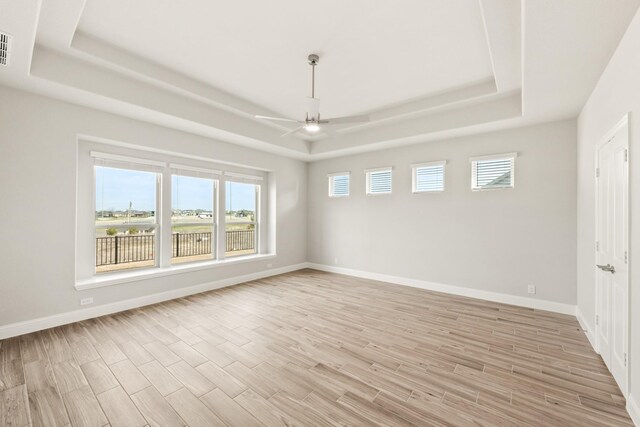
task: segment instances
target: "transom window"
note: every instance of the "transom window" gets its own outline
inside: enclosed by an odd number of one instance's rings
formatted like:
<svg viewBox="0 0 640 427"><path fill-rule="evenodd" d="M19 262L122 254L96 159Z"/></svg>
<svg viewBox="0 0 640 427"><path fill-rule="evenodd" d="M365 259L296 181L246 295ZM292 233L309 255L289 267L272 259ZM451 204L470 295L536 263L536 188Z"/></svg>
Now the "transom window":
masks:
<svg viewBox="0 0 640 427"><path fill-rule="evenodd" d="M365 171L366 175L366 194L371 195L391 194L392 190L392 167L386 167L384 168L370 169Z"/></svg>
<svg viewBox="0 0 640 427"><path fill-rule="evenodd" d="M349 196L350 192L350 172L341 172L328 175L329 187L329 197L345 197Z"/></svg>
<svg viewBox="0 0 640 427"><path fill-rule="evenodd" d="M412 165L412 189L413 193L432 192L439 192L444 191L445 180L445 176L444 174L446 161L438 161Z"/></svg>
<svg viewBox="0 0 640 427"><path fill-rule="evenodd" d="M470 159L472 166L472 181L471 185L473 190L505 189L514 187L514 163L517 153L506 153L497 155L477 157Z"/></svg>

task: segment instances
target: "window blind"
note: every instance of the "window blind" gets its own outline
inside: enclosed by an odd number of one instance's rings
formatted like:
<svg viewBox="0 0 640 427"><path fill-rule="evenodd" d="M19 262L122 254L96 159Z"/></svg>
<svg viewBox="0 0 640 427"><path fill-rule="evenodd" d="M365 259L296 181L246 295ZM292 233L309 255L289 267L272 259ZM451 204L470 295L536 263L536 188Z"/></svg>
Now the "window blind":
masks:
<svg viewBox="0 0 640 427"><path fill-rule="evenodd" d="M121 155L91 151L90 154L94 159L94 165L111 168L125 169L142 171L155 172L157 173L162 172L163 168L166 167L166 163L164 162Z"/></svg>
<svg viewBox="0 0 640 427"><path fill-rule="evenodd" d="M213 178L218 176L223 173L219 170L196 167L187 165L172 163L169 166L172 173L183 176L189 176L199 178Z"/></svg>
<svg viewBox="0 0 640 427"><path fill-rule="evenodd" d="M515 154L510 154L506 155L472 159L472 189L476 190L489 189L512 188L514 184L514 164Z"/></svg>
<svg viewBox="0 0 640 427"><path fill-rule="evenodd" d="M366 171L367 190L367 194L390 194L392 191L392 168L385 168L383 169L378 169Z"/></svg>
<svg viewBox="0 0 640 427"><path fill-rule="evenodd" d="M329 197L344 197L349 196L350 188L350 173L337 173L329 175Z"/></svg>
<svg viewBox="0 0 640 427"><path fill-rule="evenodd" d="M444 175L445 161L434 162L416 165L413 165L413 193L422 192L433 192L444 191Z"/></svg>

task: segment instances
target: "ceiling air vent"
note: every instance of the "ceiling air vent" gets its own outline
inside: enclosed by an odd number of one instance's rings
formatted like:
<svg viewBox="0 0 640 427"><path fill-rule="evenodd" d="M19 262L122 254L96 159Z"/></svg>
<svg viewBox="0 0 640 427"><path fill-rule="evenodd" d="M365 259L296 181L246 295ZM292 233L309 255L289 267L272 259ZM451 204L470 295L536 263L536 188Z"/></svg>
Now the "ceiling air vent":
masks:
<svg viewBox="0 0 640 427"><path fill-rule="evenodd" d="M12 37L8 34L0 32L0 65L5 66L9 66L9 57L11 42Z"/></svg>

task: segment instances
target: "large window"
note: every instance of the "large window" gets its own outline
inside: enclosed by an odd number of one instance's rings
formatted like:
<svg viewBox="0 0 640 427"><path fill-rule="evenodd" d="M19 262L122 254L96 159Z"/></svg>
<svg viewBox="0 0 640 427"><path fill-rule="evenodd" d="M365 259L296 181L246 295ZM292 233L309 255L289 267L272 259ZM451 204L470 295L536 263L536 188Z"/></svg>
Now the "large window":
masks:
<svg viewBox="0 0 640 427"><path fill-rule="evenodd" d="M172 175L172 207L171 217L172 227L172 263L214 259L216 251L216 215L214 201L217 182L215 179L180 175Z"/></svg>
<svg viewBox="0 0 640 427"><path fill-rule="evenodd" d="M225 185L225 193L226 197L225 204L226 209L225 214L225 232L226 238L225 245L226 249L225 253L225 257L250 254L255 253L257 249L258 216L259 194L259 185L252 183L243 182L227 181Z"/></svg>
<svg viewBox="0 0 640 427"><path fill-rule="evenodd" d="M77 275L80 281L94 279L94 275L138 268L183 268L185 263L203 263L257 254L267 249L269 240L266 231L261 237L261 206L268 206L260 197L267 195L262 190L266 174L260 171L250 175L234 171L213 169L203 161L184 164L158 160L159 154L150 155L151 159L128 156L134 150L123 150L123 155L84 149L88 157L81 157L78 186L79 198L78 236ZM115 280L136 276L129 273L111 277ZM89 179L92 171L94 180Z"/></svg>
<svg viewBox="0 0 640 427"><path fill-rule="evenodd" d="M96 272L102 272L157 265L157 199L159 180L158 174L153 172L95 165L95 232Z"/></svg>
<svg viewBox="0 0 640 427"><path fill-rule="evenodd" d="M518 153L507 153L498 155L486 156L471 158L472 168L472 190L482 190L514 188L514 160Z"/></svg>

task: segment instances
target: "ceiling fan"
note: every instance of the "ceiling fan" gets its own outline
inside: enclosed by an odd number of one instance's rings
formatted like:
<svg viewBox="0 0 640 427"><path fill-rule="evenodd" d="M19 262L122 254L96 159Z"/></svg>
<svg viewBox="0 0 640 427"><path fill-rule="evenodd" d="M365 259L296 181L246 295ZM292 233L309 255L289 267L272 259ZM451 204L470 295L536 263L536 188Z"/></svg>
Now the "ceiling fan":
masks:
<svg viewBox="0 0 640 427"><path fill-rule="evenodd" d="M282 135L286 136L303 129L312 134L316 133L321 130L321 126L353 123L368 122L370 118L366 115L354 116L349 116L326 119L320 119L319 104L320 100L315 98L315 68L319 61L319 56L311 53L308 57L309 64L312 68L311 91L311 97L307 98L308 104L306 116L304 120L297 120L286 118L257 115L254 117L260 119L298 123L302 125Z"/></svg>

